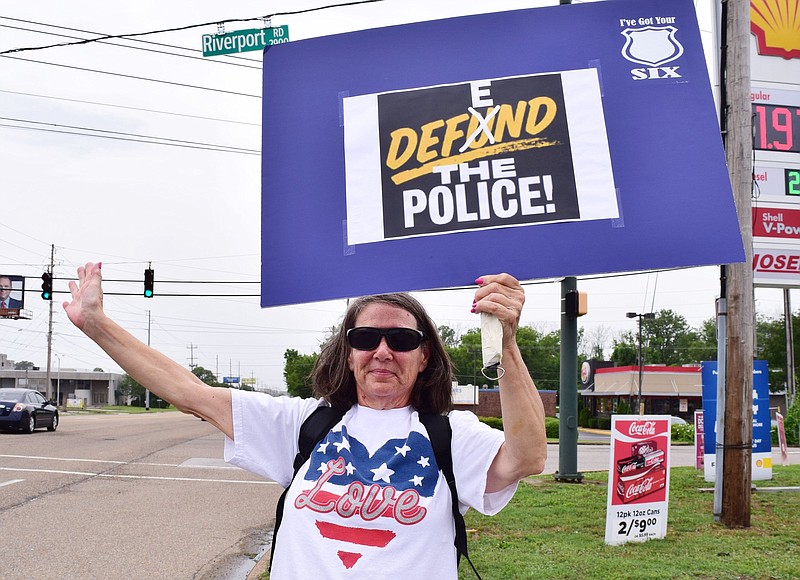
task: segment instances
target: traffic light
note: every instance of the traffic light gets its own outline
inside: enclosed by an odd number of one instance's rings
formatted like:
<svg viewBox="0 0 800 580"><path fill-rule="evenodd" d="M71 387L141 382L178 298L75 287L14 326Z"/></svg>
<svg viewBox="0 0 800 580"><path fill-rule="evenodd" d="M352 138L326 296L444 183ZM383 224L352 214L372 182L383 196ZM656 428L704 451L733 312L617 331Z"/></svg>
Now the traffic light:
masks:
<svg viewBox="0 0 800 580"><path fill-rule="evenodd" d="M43 281L41 286L42 290L41 297L45 300L52 300L52 273L44 272L41 277Z"/></svg>
<svg viewBox="0 0 800 580"><path fill-rule="evenodd" d="M151 267L144 270L144 291L143 295L148 298L152 298L154 294L154 271Z"/></svg>
<svg viewBox="0 0 800 580"><path fill-rule="evenodd" d="M584 315L588 313L587 300L587 296L586 292L574 290L570 290L566 293L565 300L565 315L570 318L576 318Z"/></svg>

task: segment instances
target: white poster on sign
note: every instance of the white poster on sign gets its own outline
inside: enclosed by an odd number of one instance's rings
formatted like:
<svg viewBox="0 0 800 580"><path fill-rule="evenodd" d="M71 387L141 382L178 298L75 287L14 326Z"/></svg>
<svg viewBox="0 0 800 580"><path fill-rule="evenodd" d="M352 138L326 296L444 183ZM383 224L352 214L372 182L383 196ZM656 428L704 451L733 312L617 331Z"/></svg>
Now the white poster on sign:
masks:
<svg viewBox="0 0 800 580"><path fill-rule="evenodd" d="M458 84L426 87L343 98L348 244L352 245L419 236L448 234L453 232L566 221L578 221L619 218L597 70L591 69L522 76L474 80Z"/></svg>
<svg viewBox="0 0 800 580"><path fill-rule="evenodd" d="M455 404L470 405L477 405L479 401L478 396L478 389L477 385L458 385L457 383L453 383L452 389L453 403Z"/></svg>

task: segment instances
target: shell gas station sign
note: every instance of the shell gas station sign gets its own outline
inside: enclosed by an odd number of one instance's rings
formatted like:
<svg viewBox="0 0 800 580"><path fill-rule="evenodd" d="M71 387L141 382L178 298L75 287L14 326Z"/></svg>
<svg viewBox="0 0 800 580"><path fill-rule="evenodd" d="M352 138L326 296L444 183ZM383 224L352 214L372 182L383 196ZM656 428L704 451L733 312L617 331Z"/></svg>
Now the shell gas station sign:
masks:
<svg viewBox="0 0 800 580"><path fill-rule="evenodd" d="M754 285L768 287L800 287L800 34L795 24L800 16L800 0L751 0L751 99L753 119L753 145L755 161L753 172L753 267Z"/></svg>
<svg viewBox="0 0 800 580"><path fill-rule="evenodd" d="M759 54L767 56L778 56L786 59L800 58L800 38L796 24L800 15L800 2L796 0L751 0L751 32L756 38Z"/></svg>

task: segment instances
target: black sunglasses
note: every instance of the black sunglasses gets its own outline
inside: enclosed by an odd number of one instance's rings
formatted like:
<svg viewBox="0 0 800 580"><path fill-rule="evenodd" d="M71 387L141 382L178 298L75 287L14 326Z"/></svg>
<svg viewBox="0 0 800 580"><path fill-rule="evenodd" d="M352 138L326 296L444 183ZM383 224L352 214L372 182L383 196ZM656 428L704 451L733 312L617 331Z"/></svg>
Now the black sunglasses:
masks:
<svg viewBox="0 0 800 580"><path fill-rule="evenodd" d="M410 328L389 328L358 327L347 330L347 337L349 345L356 350L367 351L376 349L380 344L382 337L386 337L388 345L392 350L399 352L404 352L411 351L419 347L421 343L425 338L424 333L416 329Z"/></svg>

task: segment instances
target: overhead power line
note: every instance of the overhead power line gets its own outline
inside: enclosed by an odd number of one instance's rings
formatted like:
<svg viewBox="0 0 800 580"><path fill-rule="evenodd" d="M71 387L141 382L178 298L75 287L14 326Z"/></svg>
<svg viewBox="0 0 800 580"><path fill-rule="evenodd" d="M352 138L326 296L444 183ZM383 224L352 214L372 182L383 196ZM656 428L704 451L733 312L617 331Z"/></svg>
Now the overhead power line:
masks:
<svg viewBox="0 0 800 580"><path fill-rule="evenodd" d="M41 127L29 127L0 123L0 127L12 129L38 131L86 137L91 137L158 145L223 152L229 153L253 155L260 155L260 151L252 149L247 149L211 144L193 144L189 141L169 140L156 140L161 138L156 137L142 138L125 137L103 134L98 134L47 128ZM85 128L85 130L92 131L97 130ZM23 121L31 123L31 121Z"/></svg>
<svg viewBox="0 0 800 580"><path fill-rule="evenodd" d="M11 94L30 97L49 99L77 103L116 108L173 116L190 118L195 119L260 127L260 123L227 119L182 113L171 111L167 111L109 103L62 97L9 90L0 89L0 93Z"/></svg>
<svg viewBox="0 0 800 580"><path fill-rule="evenodd" d="M12 56L6 56L5 53L0 53L4 58L26 62L58 67L118 77L157 83L160 83L187 88L216 92L260 99L262 95L250 94L227 90L175 82L138 76L86 68L69 65L48 62Z"/></svg>
<svg viewBox="0 0 800 580"><path fill-rule="evenodd" d="M184 140L130 133L84 127L22 119L4 117L0 116L0 120L21 123L27 123L35 125L46 125L46 126L95 132L99 133L119 136L134 137L158 142L177 143L189 145L194 145L210 147L221 148L234 151L252 153L259 153L259 151L237 147Z"/></svg>
<svg viewBox="0 0 800 580"><path fill-rule="evenodd" d="M99 43L134 50L138 50L182 58L186 58L209 63L222 64L232 66L237 66L261 71L260 60L242 57L238 55L225 55L227 59L210 59L200 56L181 54L139 46L135 46L104 40L94 39ZM13 18L0 15L0 20L6 20L42 26L84 34L91 34L100 37L105 36L101 33L45 23ZM0 27L29 32L79 40L91 40L85 38L54 32L4 24L0 24ZM149 45L181 50L196 53L202 53L202 50L132 38L126 40L133 42ZM252 65L234 62L230 62L232 59L256 63Z"/></svg>
<svg viewBox="0 0 800 580"><path fill-rule="evenodd" d="M196 28L239 22L250 22L258 20L265 21L275 17L295 15L336 8L379 2L384 0L358 0L352 2L342 3L292 11L278 12L258 17L230 19L156 30L134 33L111 35L105 35L92 39L86 39L73 42L61 43L43 46L18 48L0 51L0 55L15 53L86 44L97 42L110 39L127 38L170 32L174 32Z"/></svg>

